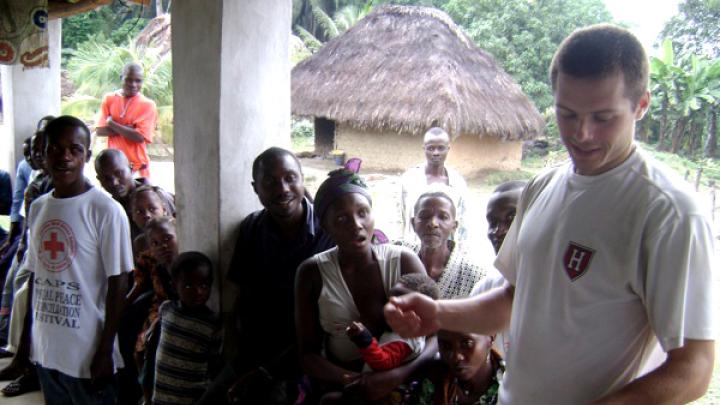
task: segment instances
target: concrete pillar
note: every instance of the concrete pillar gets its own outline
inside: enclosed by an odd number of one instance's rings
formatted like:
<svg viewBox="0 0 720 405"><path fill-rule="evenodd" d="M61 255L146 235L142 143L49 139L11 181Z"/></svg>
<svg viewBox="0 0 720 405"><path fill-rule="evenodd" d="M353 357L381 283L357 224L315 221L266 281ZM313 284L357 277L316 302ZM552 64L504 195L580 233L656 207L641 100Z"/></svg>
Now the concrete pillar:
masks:
<svg viewBox="0 0 720 405"><path fill-rule="evenodd" d="M181 250L198 250L207 254L218 265L215 286L221 286L222 310L226 316L231 311L234 294L225 277L234 246L238 224L246 215L261 207L250 185L252 160L260 152L271 145L290 146L290 80L289 45L291 0L186 0L173 3L172 34L174 105L175 186L178 211L178 234Z"/></svg>
<svg viewBox="0 0 720 405"><path fill-rule="evenodd" d="M4 165L3 169L10 171L14 180L15 163L23 159L22 150L22 143L24 139L34 134L38 120L47 115L59 115L61 110L60 62L61 48L61 20L56 19L48 22L49 46L49 68L37 68L24 70L22 65L1 66L3 104L4 114L3 132L0 144L1 161Z"/></svg>

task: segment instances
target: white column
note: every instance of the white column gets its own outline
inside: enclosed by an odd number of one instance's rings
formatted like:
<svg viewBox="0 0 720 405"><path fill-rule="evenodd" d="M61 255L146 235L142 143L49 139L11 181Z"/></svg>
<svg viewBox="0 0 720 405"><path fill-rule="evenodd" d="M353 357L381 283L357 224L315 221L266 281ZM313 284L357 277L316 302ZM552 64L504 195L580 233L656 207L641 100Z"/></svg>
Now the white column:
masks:
<svg viewBox="0 0 720 405"><path fill-rule="evenodd" d="M249 213L261 207L251 187L251 165L255 156L270 145L290 146L290 84L289 41L291 10L291 0L184 0L173 3L172 37L174 98L175 184L178 212L178 234L181 251L196 250L206 253L218 266L214 286L221 286L222 310L226 315L232 308L233 290L224 279L234 246L238 224Z"/></svg>
<svg viewBox="0 0 720 405"><path fill-rule="evenodd" d="M48 22L49 46L49 68L37 68L24 70L22 65L1 66L4 118L2 139L0 153L3 164L2 168L11 172L14 180L15 163L23 159L22 146L24 139L34 134L38 120L47 115L60 115L60 90L61 20L56 19Z"/></svg>

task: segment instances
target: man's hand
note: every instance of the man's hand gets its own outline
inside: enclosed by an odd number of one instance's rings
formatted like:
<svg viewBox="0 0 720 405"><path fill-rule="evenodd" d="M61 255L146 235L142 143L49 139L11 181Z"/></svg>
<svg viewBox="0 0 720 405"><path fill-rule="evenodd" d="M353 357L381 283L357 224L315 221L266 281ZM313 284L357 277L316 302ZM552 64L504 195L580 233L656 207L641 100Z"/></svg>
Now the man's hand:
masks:
<svg viewBox="0 0 720 405"><path fill-rule="evenodd" d="M111 382L114 374L114 363L112 357L112 349L109 350L102 347L98 349L93 357L90 368L92 384L97 386L101 386Z"/></svg>
<svg viewBox="0 0 720 405"><path fill-rule="evenodd" d="M417 293L412 293L397 297L391 297L389 301L384 308L384 312L386 320L393 330L401 336L407 338L412 338L430 335L439 329L438 312L438 304L430 298L424 295Z"/></svg>

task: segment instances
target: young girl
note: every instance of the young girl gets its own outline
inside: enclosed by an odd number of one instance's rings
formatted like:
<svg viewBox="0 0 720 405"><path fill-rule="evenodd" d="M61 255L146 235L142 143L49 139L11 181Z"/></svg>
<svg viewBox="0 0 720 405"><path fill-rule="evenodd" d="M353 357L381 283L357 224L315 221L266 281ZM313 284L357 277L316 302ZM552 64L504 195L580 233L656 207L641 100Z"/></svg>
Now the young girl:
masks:
<svg viewBox="0 0 720 405"><path fill-rule="evenodd" d="M178 254L175 225L175 220L170 217L153 218L145 225L145 235L149 244L149 253L154 262L150 272L150 277L152 282L153 294L152 303L138 338L135 349L135 354L146 403L150 403L152 392L155 355L158 337L156 333L152 333L157 319L159 306L168 299L176 299L176 293L170 280L169 269L171 264Z"/></svg>
<svg viewBox="0 0 720 405"><path fill-rule="evenodd" d="M498 398L498 393L501 376L504 370L504 365L498 353L492 349L492 336L439 330L438 334L438 345L441 359L429 362L422 369L423 375L427 376L416 388L409 403L417 403L439 405L496 405Z"/></svg>
<svg viewBox="0 0 720 405"><path fill-rule="evenodd" d="M161 329L155 365L155 377L153 397L153 404L192 404L197 402L206 390L209 380L218 368L221 337L221 323L218 316L205 305L210 295L213 278L212 262L201 252L184 252L171 264L170 271L173 284L180 300L165 301L159 308L158 321L161 325Z"/></svg>
<svg viewBox="0 0 720 405"><path fill-rule="evenodd" d="M134 224L140 232L132 236L133 240L142 235L142 231L149 220L163 216L172 216L169 208L164 201L163 191L156 186L145 185L135 188L130 197L130 213Z"/></svg>

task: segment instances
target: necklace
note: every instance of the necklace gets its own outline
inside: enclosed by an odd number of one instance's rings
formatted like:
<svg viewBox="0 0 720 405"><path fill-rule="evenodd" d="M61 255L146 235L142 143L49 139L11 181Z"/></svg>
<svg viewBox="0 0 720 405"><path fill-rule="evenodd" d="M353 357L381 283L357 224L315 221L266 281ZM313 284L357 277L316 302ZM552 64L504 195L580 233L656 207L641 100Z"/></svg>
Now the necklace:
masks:
<svg viewBox="0 0 720 405"><path fill-rule="evenodd" d="M130 105L132 104L137 96L136 94L135 96L129 97L122 96L123 98L123 108L119 116L122 118L124 118Z"/></svg>

